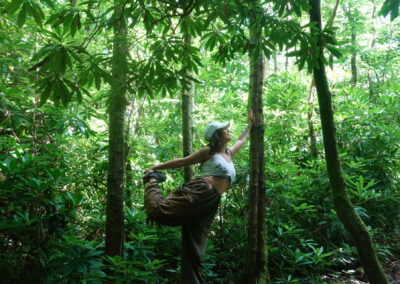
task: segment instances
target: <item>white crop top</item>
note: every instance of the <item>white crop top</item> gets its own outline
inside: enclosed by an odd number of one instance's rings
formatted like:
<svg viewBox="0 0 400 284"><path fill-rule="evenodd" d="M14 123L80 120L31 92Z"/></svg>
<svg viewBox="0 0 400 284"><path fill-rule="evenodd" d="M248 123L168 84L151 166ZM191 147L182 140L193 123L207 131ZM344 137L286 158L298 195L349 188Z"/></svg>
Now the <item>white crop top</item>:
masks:
<svg viewBox="0 0 400 284"><path fill-rule="evenodd" d="M230 179L230 182L233 182L235 178L236 173L235 168L232 162L228 162L219 154L214 154L211 158L202 164L201 169L204 176L217 176Z"/></svg>

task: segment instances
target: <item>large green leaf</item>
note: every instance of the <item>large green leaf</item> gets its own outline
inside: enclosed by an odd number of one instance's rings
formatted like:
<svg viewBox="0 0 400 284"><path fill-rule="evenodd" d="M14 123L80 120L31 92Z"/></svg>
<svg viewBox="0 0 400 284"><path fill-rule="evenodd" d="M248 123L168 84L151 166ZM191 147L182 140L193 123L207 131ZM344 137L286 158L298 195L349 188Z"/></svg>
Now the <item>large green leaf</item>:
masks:
<svg viewBox="0 0 400 284"><path fill-rule="evenodd" d="M27 12L27 5L25 2L24 4L18 15L17 24L20 27L22 27L24 24L26 20Z"/></svg>
<svg viewBox="0 0 400 284"><path fill-rule="evenodd" d="M380 15L387 16L390 12L391 17L391 21L398 17L399 13L400 5L400 0L385 0L384 4L383 4L379 13Z"/></svg>
<svg viewBox="0 0 400 284"><path fill-rule="evenodd" d="M7 5L5 8L6 11L12 15L18 10L25 1L26 0L14 0L8 4Z"/></svg>

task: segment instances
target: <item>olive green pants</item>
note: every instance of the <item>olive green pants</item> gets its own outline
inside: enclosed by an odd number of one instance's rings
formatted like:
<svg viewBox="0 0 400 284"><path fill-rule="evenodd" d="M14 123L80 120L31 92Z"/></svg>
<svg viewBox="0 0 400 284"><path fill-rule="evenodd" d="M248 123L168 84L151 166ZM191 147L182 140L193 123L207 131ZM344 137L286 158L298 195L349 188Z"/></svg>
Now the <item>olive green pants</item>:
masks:
<svg viewBox="0 0 400 284"><path fill-rule="evenodd" d="M221 197L217 190L213 188L207 179L202 178L198 178L182 185L164 199L157 183L148 183L145 190L144 202L147 214L150 219L162 224L170 226L182 226L182 241L181 276L182 283L187 284L204 283L201 273L201 261L205 253L207 237L209 230L217 210Z"/></svg>

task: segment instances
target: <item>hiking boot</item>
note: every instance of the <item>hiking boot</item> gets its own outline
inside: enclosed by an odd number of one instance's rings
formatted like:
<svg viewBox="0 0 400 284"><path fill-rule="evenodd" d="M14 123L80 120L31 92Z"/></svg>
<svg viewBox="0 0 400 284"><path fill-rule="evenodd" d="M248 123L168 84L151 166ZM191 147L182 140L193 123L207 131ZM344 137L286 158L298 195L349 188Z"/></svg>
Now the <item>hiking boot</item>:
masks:
<svg viewBox="0 0 400 284"><path fill-rule="evenodd" d="M155 171L148 174L147 174L143 177L143 181L144 183L148 183L151 178L155 178L159 184L165 181L166 179L166 175L164 173Z"/></svg>

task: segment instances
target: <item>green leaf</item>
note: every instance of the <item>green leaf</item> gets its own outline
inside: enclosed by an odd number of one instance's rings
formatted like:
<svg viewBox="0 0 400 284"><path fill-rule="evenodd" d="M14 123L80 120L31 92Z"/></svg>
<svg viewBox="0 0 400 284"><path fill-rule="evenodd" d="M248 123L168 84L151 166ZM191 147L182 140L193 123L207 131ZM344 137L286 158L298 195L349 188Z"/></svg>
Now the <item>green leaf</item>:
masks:
<svg viewBox="0 0 400 284"><path fill-rule="evenodd" d="M57 89L59 93L58 94L65 108L67 106L71 99L71 95L68 89L65 85L62 80L58 80L58 87Z"/></svg>
<svg viewBox="0 0 400 284"><path fill-rule="evenodd" d="M45 2L50 8L54 8L55 6L52 0L43 0L43 2Z"/></svg>
<svg viewBox="0 0 400 284"><path fill-rule="evenodd" d="M70 12L67 12L67 14L63 19L62 17L62 21L64 29L64 33L71 29L71 25L74 19L74 14Z"/></svg>
<svg viewBox="0 0 400 284"><path fill-rule="evenodd" d="M171 25L164 25L164 27L162 33L164 35L166 35L170 29L171 27Z"/></svg>
<svg viewBox="0 0 400 284"><path fill-rule="evenodd" d="M214 33L210 38L208 42L206 43L206 47L208 43L209 46L209 50L213 50L215 46L217 41L217 37L215 35Z"/></svg>
<svg viewBox="0 0 400 284"><path fill-rule="evenodd" d="M53 25L60 17L60 13L56 13L52 15L51 15L45 23L47 24L51 24Z"/></svg>
<svg viewBox="0 0 400 284"><path fill-rule="evenodd" d="M81 24L80 15L78 12L77 15L75 17L75 22L78 30L82 29L81 28Z"/></svg>
<svg viewBox="0 0 400 284"><path fill-rule="evenodd" d="M11 15L13 15L20 7L24 2L26 0L13 0L15 1L10 2L5 8L6 11Z"/></svg>
<svg viewBox="0 0 400 284"><path fill-rule="evenodd" d="M196 62L195 64L192 60L191 64L192 62L191 66L193 71L197 74L199 73L198 66L197 68Z"/></svg>
<svg viewBox="0 0 400 284"><path fill-rule="evenodd" d="M302 70L304 67L306 60L306 56L302 56L298 61L298 66L299 70Z"/></svg>
<svg viewBox="0 0 400 284"><path fill-rule="evenodd" d="M74 37L76 33L77 29L77 24L76 26L75 20L71 22L70 29L71 36Z"/></svg>
<svg viewBox="0 0 400 284"><path fill-rule="evenodd" d="M264 45L262 46L264 55L269 59L271 55L271 51L267 48L268 47Z"/></svg>
<svg viewBox="0 0 400 284"><path fill-rule="evenodd" d="M20 12L19 13L18 17L17 22L18 27L22 27L24 24L26 20L27 11L27 7L25 2Z"/></svg>
<svg viewBox="0 0 400 284"><path fill-rule="evenodd" d="M290 52L286 54L286 56L290 57L297 56L295 57L300 56L303 54L302 50L296 50L291 52Z"/></svg>
<svg viewBox="0 0 400 284"><path fill-rule="evenodd" d="M391 16L391 21L398 17L400 6L400 0L386 0L381 9L379 13L379 15L387 16L390 12Z"/></svg>
<svg viewBox="0 0 400 284"><path fill-rule="evenodd" d="M64 47L60 47L62 48L57 52L55 54L55 66L53 66L55 72L63 74L66 70L66 59L67 53Z"/></svg>
<svg viewBox="0 0 400 284"><path fill-rule="evenodd" d="M43 17L44 19L44 14L39 5L33 5L31 8L32 15L36 23L41 27L42 27Z"/></svg>
<svg viewBox="0 0 400 284"><path fill-rule="evenodd" d="M292 2L293 8L293 9L295 13L298 17L301 17L301 9L297 2L295 1Z"/></svg>
<svg viewBox="0 0 400 284"><path fill-rule="evenodd" d="M101 86L101 78L100 74L96 73L92 74L94 75L95 85L97 90L100 90Z"/></svg>
<svg viewBox="0 0 400 284"><path fill-rule="evenodd" d="M46 86L41 94L40 98L40 102L39 104L40 106L44 105L50 96L51 95L52 85L53 85L52 82L48 82Z"/></svg>
<svg viewBox="0 0 400 284"><path fill-rule="evenodd" d="M332 54L334 56L338 58L342 57L342 54L339 49L331 45L326 45L326 47Z"/></svg>
<svg viewBox="0 0 400 284"><path fill-rule="evenodd" d="M99 69L99 73L100 73L104 81L111 85L113 82L113 77L107 72L102 69Z"/></svg>
<svg viewBox="0 0 400 284"><path fill-rule="evenodd" d="M82 98L82 94L80 90L78 88L76 91L78 103L82 103L83 99Z"/></svg>
<svg viewBox="0 0 400 284"><path fill-rule="evenodd" d="M82 63L82 60L73 50L69 49L67 50L70 56L71 56L76 60L81 63Z"/></svg>
<svg viewBox="0 0 400 284"><path fill-rule="evenodd" d="M70 58L69 53L66 49L65 51L65 57L66 65L71 68L72 68L72 64L71 57Z"/></svg>
<svg viewBox="0 0 400 284"><path fill-rule="evenodd" d="M54 46L45 46L41 48L37 53L33 55L32 60L33 62L38 60L46 55L54 49Z"/></svg>

